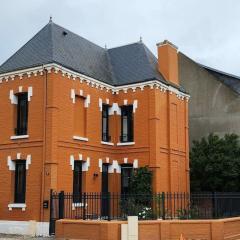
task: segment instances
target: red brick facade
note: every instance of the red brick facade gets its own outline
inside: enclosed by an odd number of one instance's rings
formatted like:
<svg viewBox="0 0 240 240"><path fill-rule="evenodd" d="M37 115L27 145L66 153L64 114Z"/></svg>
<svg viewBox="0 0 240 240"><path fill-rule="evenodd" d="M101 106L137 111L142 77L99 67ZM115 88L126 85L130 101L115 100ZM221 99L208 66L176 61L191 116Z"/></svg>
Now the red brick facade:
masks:
<svg viewBox="0 0 240 240"><path fill-rule="evenodd" d="M1 128L0 141L0 220L28 220L49 221L49 209L43 209L43 200L49 200L50 189L72 192L73 188L73 179L72 160L81 160L85 161L83 176L83 191L92 192L101 192L101 163L109 162L115 173L109 173L109 192L120 192L120 175L118 169L122 163L134 163L134 167L147 166L154 172L153 188L155 192L168 191L179 191L184 192L189 191L188 124L188 96L175 88L153 81L119 87L114 87L71 71L54 64L44 66L13 73L1 75L0 94L1 98L0 105L0 124ZM13 95L19 92L28 92L28 136L22 139L10 139L14 134L14 130L16 123L16 106ZM26 174L26 206L17 209L8 205L14 202L14 162L22 159L28 159ZM119 111L119 106L133 104L134 142L129 145L118 145L121 126L121 117ZM112 112L109 118L109 133L112 145L102 143L102 103L109 103ZM81 115L75 113L76 95L84 98L85 131L81 137L76 121Z"/></svg>

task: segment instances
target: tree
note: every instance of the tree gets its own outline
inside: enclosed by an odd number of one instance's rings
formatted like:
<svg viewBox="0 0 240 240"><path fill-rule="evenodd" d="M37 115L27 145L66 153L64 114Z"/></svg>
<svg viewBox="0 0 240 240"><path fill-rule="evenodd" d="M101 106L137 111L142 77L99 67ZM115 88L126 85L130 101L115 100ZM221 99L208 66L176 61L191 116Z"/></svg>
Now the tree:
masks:
<svg viewBox="0 0 240 240"><path fill-rule="evenodd" d="M130 192L133 194L152 194L152 172L146 167L141 167L137 169L136 169L132 177L131 176L130 188Z"/></svg>
<svg viewBox="0 0 240 240"><path fill-rule="evenodd" d="M227 134L222 138L214 134L210 134L207 138L203 138L199 141L194 141L192 149L190 153L190 159L191 191L225 191L229 192L234 191L240 191L240 148L239 139L238 135L234 134Z"/></svg>

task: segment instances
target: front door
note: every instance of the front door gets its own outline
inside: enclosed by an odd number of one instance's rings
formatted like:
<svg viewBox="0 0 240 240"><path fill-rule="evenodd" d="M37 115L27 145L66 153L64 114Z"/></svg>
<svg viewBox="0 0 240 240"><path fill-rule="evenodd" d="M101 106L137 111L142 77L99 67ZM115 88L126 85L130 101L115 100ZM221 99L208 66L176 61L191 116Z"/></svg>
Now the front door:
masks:
<svg viewBox="0 0 240 240"><path fill-rule="evenodd" d="M102 191L101 208L101 215L104 217L108 216L109 210L109 199L108 178L108 164L103 164L102 167Z"/></svg>

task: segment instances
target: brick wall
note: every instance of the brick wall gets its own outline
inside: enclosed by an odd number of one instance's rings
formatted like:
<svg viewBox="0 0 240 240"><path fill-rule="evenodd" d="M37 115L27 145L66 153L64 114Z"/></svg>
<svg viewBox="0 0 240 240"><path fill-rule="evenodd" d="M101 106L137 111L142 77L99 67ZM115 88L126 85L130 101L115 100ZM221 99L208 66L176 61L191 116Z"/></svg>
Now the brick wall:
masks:
<svg viewBox="0 0 240 240"><path fill-rule="evenodd" d="M139 221L138 232L139 240L179 240L181 235L187 240L225 240L223 239L234 240L240 238L240 218L229 218L231 219L208 220L176 220L168 221L164 220L154 221ZM106 240L121 240L121 224L126 223L121 221L117 222L92 221L70 220L59 220L56 224L56 238L59 239L65 238L72 239Z"/></svg>
<svg viewBox="0 0 240 240"><path fill-rule="evenodd" d="M147 86L142 89L130 89L125 92L120 90L118 94L113 94L109 91L94 87L85 81L81 83L79 79L74 80L60 71L56 73L52 70L51 73L36 74L36 76L24 74L23 78L15 77L14 81L1 82L0 93L1 98L0 105L0 124L1 128L0 141L0 172L0 219L28 220L33 219L40 221L49 221L49 209L42 209L42 200L48 200L50 189L72 192L72 186L73 176L70 161L71 156L78 161L80 153L83 160L91 159L88 171L84 172L84 190L90 192L101 191L101 175L99 165L99 158L104 162L109 161L110 165L115 159L120 164L124 163L124 158L130 163L138 159L138 166L149 166L154 172L153 187L155 191L189 191L188 131L188 102L177 97L175 93L154 88ZM104 104L109 101L110 106L117 102L119 107L125 103L132 104L137 100L137 106L134 116L134 145L128 146L117 146L120 134L120 115L115 114L110 116L110 133L114 146L101 144L101 113L99 103L100 98ZM31 164L27 172L27 185L26 202L27 206L25 210L15 209L9 210L7 205L13 201L13 176L14 172L9 170L7 163L8 156L15 160L18 152L24 155L31 154ZM21 85L24 92L30 85L34 91L29 104L29 113L28 130L29 138L25 139L11 140L10 138L14 133L15 122L14 107L9 98L10 89L17 93L19 89ZM81 141L73 139L74 133L74 105L71 93L72 89L78 94L81 89L84 96L90 95L90 102L86 110L86 136L89 141ZM110 173L110 191L120 191L120 173ZM98 177L93 177L93 173L97 173Z"/></svg>

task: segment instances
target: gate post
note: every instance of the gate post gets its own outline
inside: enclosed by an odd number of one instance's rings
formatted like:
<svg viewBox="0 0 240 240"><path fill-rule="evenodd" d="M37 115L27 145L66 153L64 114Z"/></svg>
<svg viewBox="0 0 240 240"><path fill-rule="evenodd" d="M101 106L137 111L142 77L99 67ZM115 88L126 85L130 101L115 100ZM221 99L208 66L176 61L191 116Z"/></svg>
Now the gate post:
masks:
<svg viewBox="0 0 240 240"><path fill-rule="evenodd" d="M166 193L162 192L162 219L165 220L165 194Z"/></svg>
<svg viewBox="0 0 240 240"><path fill-rule="evenodd" d="M64 191L61 191L59 194L59 219L63 219L64 217Z"/></svg>

